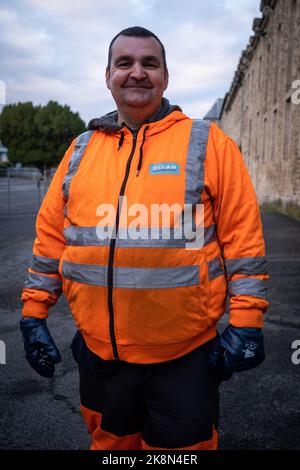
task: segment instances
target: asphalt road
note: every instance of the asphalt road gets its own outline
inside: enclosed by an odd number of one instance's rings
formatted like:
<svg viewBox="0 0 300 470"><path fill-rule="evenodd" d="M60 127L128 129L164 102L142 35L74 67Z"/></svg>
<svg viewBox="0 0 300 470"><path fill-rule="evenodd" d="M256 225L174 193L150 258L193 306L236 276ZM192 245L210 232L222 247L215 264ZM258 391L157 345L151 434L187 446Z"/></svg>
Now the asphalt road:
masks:
<svg viewBox="0 0 300 470"><path fill-rule="evenodd" d="M25 361L18 325L21 309L20 294L31 258L31 251L34 234L34 216L15 215L0 218L0 339L6 343L6 364L0 365L0 449L88 449L89 438L79 412L79 399L77 370L69 348L75 329L72 317L65 300L61 298L57 305L52 309L48 324L62 354L63 361L57 368L56 377L48 381L37 375ZM300 223L283 215L263 214L263 221L271 276L269 292L271 306L265 322L266 361L256 370L236 374L230 381L221 384L220 449L300 449L300 365L294 365L291 360L293 342L300 339ZM219 325L221 331L228 320L225 315Z"/></svg>

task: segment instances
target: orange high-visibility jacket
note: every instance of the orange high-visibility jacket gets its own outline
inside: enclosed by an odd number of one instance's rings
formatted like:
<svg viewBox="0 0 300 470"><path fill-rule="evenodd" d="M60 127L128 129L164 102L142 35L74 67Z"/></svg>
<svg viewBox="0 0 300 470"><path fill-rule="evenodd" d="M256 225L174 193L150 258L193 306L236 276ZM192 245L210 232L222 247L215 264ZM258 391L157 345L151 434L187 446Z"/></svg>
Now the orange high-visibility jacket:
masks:
<svg viewBox="0 0 300 470"><path fill-rule="evenodd" d="M216 324L225 311L227 293L230 300L230 323L237 327L262 327L263 313L267 310L266 289L267 270L261 220L254 190L241 154L236 144L217 125L191 119L176 109L162 119L142 125L136 135L126 127L113 128L97 127L82 134L71 144L57 170L37 216L36 229L37 235L33 248L33 259L23 291L23 316L47 318L49 307L55 304L62 290L66 296L77 326L81 331L90 350L107 360L118 359L135 363L154 363L173 359L187 353L216 335ZM179 239L174 216L167 237L164 218L142 220L139 227L141 236L130 236L140 207L151 213L152 204L195 208L198 203L204 205L204 244L190 249L184 234ZM112 207L116 215L108 217L103 207ZM113 228L112 236L102 236L108 228ZM126 207L129 215L126 224L122 214Z"/></svg>

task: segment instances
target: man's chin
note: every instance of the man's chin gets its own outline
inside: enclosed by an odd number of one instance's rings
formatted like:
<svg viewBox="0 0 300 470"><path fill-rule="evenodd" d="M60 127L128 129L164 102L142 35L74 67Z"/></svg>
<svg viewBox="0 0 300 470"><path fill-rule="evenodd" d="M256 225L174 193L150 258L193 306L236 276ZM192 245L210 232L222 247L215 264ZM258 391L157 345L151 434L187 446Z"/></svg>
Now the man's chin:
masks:
<svg viewBox="0 0 300 470"><path fill-rule="evenodd" d="M147 99L140 97L131 97L124 100L124 104L130 107L137 108L142 108L149 105L152 101L151 99Z"/></svg>

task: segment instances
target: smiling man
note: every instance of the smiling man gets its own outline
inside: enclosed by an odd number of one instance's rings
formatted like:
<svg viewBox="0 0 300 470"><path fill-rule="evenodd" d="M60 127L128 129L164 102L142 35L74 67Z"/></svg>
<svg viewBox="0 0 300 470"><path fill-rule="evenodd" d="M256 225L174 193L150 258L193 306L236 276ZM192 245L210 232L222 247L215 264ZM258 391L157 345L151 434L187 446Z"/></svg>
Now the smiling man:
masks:
<svg viewBox="0 0 300 470"><path fill-rule="evenodd" d="M118 109L90 122L88 131L77 137L66 153L54 177L37 217L37 236L33 249L33 259L23 291L23 316L21 324L26 357L32 367L43 377L53 377L55 368L61 357L46 324L49 309L64 291L78 328L72 344L73 355L79 365L81 410L92 438L91 449L217 449L219 385L234 373L257 367L264 359L262 328L263 314L267 309L266 286L267 273L261 222L254 189L237 145L215 125L191 119L177 106L172 106L163 95L169 81L164 45L152 32L140 27L133 27L122 31L113 39L109 48L106 82ZM178 238L174 216L167 228L163 215L154 221L143 220L139 227L140 237L123 219L124 206L128 207L132 216L140 206L149 214L154 205L164 208L181 207L181 215L191 211L193 225L197 226L197 210L200 205L204 212L204 236L202 244L191 249L183 232ZM217 322L225 312L227 293L230 301L229 324L220 336L217 332ZM99 216L103 204L115 213L108 227Z"/></svg>
<svg viewBox="0 0 300 470"><path fill-rule="evenodd" d="M162 96L168 84L168 72L165 59L165 54L159 42L153 37L135 37L119 35L110 46L108 66L106 72L106 80L107 86L110 90L118 108L118 124L124 122L133 129L137 128L158 111L161 106Z"/></svg>

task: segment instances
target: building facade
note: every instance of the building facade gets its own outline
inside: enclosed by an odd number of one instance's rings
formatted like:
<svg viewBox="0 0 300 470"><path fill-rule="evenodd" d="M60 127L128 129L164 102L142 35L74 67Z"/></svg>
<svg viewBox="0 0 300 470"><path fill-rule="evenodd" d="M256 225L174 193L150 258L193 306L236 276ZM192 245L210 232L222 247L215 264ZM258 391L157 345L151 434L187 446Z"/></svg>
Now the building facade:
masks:
<svg viewBox="0 0 300 470"><path fill-rule="evenodd" d="M291 207L300 214L300 0L262 0L260 7L263 17L254 19L253 26L254 35L250 37L249 44L242 53L230 90L226 95L221 114L221 127L237 141L243 154L255 187L259 203L278 203L283 209Z"/></svg>

